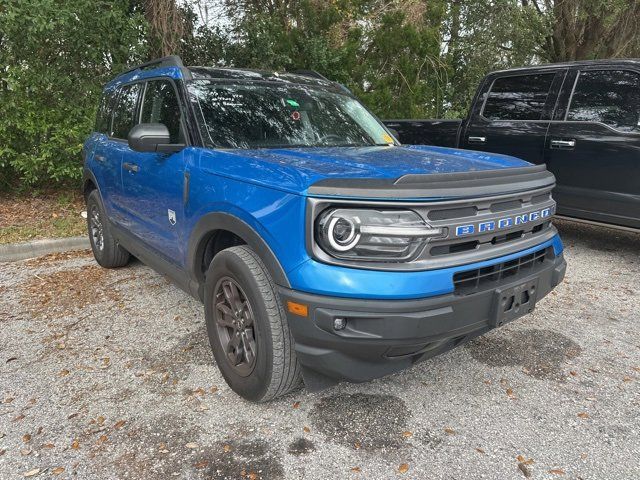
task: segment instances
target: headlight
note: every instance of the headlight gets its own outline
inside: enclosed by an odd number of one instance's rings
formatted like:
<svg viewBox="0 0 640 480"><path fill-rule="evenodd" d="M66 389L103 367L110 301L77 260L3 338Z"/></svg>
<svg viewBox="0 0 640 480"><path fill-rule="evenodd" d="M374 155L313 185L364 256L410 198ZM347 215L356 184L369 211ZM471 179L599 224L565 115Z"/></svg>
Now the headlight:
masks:
<svg viewBox="0 0 640 480"><path fill-rule="evenodd" d="M357 260L399 262L409 261L416 257L430 238L442 236L442 229L430 227L416 212L405 210L343 209L343 208L325 210L317 219L315 230L316 241L323 250L335 258Z"/></svg>

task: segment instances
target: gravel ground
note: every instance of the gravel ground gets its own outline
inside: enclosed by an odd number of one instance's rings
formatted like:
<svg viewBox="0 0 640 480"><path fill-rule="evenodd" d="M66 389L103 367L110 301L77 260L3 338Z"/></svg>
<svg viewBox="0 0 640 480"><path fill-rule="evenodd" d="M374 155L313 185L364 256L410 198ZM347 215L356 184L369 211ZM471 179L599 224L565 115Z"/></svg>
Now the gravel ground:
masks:
<svg viewBox="0 0 640 480"><path fill-rule="evenodd" d="M118 270L101 270L87 253L62 254L0 266L0 478L93 478L338 479L535 478L631 479L640 477L640 235L561 222L569 267L565 283L539 303L534 313L458 349L415 366L410 370L362 385L345 384L314 394L301 390L268 404L256 405L241 400L225 384L214 363L207 341L201 305L139 262Z"/></svg>

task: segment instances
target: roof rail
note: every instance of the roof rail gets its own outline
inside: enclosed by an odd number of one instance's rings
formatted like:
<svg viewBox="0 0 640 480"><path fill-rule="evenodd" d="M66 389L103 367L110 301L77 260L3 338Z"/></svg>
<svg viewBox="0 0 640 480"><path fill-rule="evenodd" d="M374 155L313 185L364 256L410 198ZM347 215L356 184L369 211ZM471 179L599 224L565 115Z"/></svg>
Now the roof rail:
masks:
<svg viewBox="0 0 640 480"><path fill-rule="evenodd" d="M129 69L125 71L120 74L121 75L138 70L142 70L147 69L173 66L181 68L184 72L188 72L183 63L180 57L176 55L169 55L140 64Z"/></svg>
<svg viewBox="0 0 640 480"><path fill-rule="evenodd" d="M292 73L303 76L310 77L323 80L326 81L330 82L332 81L318 72L314 70L297 70L293 72Z"/></svg>

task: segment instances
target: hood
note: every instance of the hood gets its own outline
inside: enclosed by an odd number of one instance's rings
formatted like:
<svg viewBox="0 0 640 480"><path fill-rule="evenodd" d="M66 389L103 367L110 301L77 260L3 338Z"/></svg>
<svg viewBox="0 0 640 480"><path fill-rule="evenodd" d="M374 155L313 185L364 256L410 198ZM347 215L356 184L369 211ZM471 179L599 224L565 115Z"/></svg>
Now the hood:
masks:
<svg viewBox="0 0 640 480"><path fill-rule="evenodd" d="M231 157L223 159L213 159L200 165L204 168L208 165L215 170L224 169L224 174L246 180L248 176L255 183L264 184L287 191L303 194L314 184L329 179L349 179L394 180L406 175L440 174L491 171L530 166L528 162L509 156L483 152L426 146L383 146L376 147L289 148L279 149L231 150L208 150L205 155Z"/></svg>

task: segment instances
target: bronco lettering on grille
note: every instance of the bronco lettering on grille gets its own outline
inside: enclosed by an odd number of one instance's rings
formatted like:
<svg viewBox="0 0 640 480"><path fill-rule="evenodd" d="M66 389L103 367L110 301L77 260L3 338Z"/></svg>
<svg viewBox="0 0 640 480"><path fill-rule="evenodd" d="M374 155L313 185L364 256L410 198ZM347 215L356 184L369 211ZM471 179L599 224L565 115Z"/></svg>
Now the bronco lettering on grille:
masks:
<svg viewBox="0 0 640 480"><path fill-rule="evenodd" d="M515 226L521 225L546 218L552 216L552 206L544 209L522 214L503 218L493 221L486 221L464 225L460 225L455 228L455 236L463 236L478 233L482 233L505 229Z"/></svg>

